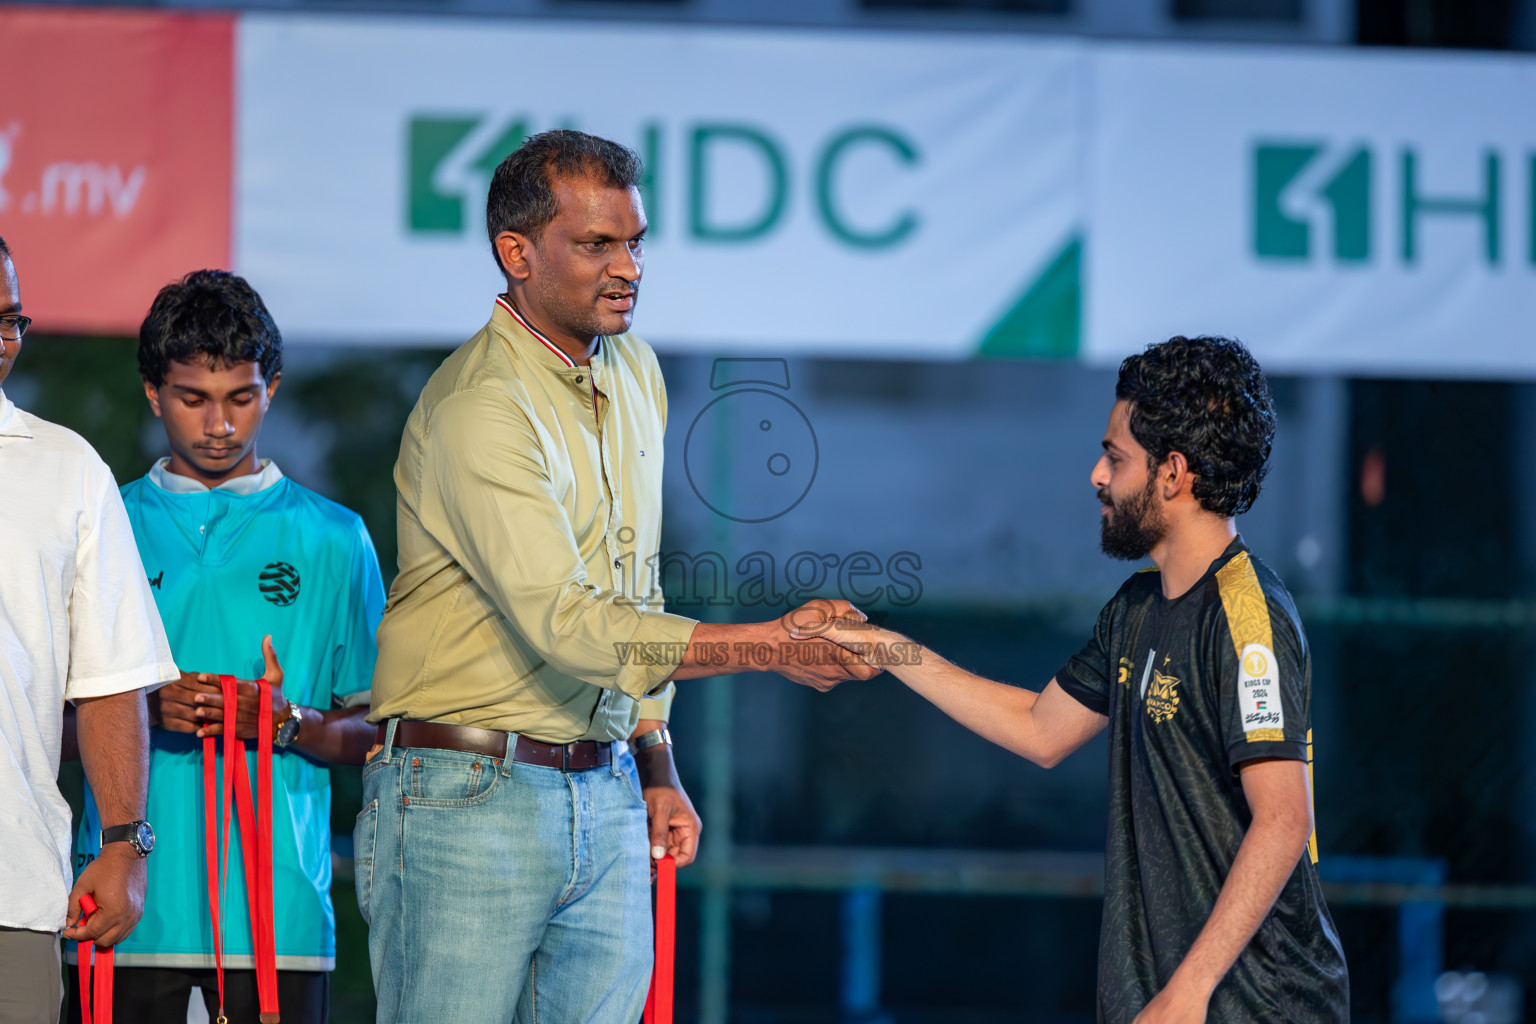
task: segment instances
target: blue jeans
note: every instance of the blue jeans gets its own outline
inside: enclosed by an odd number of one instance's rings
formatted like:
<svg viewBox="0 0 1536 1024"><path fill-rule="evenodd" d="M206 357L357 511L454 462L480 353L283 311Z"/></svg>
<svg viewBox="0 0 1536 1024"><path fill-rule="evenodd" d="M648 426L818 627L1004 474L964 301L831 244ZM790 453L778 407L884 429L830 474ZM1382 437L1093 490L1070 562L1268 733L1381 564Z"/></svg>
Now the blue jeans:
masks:
<svg viewBox="0 0 1536 1024"><path fill-rule="evenodd" d="M354 830L357 903L370 926L369 947L380 1024L423 1024L470 1021L503 1024L634 1024L641 1014L652 965L650 874L645 808L632 756L626 751L609 766L571 773L456 751L387 745L363 769L364 805Z"/></svg>

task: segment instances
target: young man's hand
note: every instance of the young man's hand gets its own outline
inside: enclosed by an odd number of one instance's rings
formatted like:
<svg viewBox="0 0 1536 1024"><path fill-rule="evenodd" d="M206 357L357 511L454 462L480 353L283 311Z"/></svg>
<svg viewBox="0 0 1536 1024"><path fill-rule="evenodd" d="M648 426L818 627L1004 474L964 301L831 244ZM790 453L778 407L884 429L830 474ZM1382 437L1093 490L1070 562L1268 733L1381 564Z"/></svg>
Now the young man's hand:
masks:
<svg viewBox="0 0 1536 1024"><path fill-rule="evenodd" d="M217 678L203 673L195 673L183 671L179 680L171 682L148 695L148 703L152 722L169 731L195 734L203 723L197 714L198 706L197 695L208 692L207 679L214 679L213 690L217 693Z"/></svg>
<svg viewBox="0 0 1536 1024"><path fill-rule="evenodd" d="M849 680L866 680L880 673L883 669L868 664L858 655L825 638L824 633L841 621L865 622L865 614L845 600L816 599L790 611L775 623L765 624L770 630L769 641L775 648L771 669L790 680L825 693Z"/></svg>
<svg viewBox="0 0 1536 1024"><path fill-rule="evenodd" d="M63 937L77 941L92 941L102 948L112 947L127 937L142 917L146 880L145 862L127 842L118 842L105 845L100 854L83 869L69 893L67 919L77 925L63 929ZM79 926L80 896L90 893L99 908L84 926Z"/></svg>
<svg viewBox="0 0 1536 1024"><path fill-rule="evenodd" d="M270 695L265 710L260 706L257 681L236 680L237 707L235 736L242 739L255 739L258 735L260 715L264 712L274 724L285 715L288 703L282 692L283 672L272 644L271 635L264 637L262 646L265 665L263 679L270 685ZM199 674L199 690L193 695L194 717L198 727L195 731L199 737L223 735L225 716L224 700L217 675Z"/></svg>
<svg viewBox="0 0 1536 1024"><path fill-rule="evenodd" d="M835 644L878 671L880 667L876 661L876 649L879 644L891 645L910 641L900 635L868 623L866 619L861 617L839 617L823 622L812 622L807 625L791 625L791 634L797 638L810 639L821 639Z"/></svg>

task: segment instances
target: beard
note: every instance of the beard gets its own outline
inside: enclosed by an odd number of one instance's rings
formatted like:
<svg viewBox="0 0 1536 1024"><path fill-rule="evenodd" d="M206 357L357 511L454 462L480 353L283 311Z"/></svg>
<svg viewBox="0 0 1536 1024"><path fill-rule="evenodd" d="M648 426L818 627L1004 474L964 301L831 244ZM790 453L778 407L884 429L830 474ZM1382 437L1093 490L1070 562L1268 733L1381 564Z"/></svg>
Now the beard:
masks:
<svg viewBox="0 0 1536 1024"><path fill-rule="evenodd" d="M535 250L535 257L541 260L541 269L537 290L540 304L555 328L573 337L586 338L622 334L630 329L638 301L638 282L633 285L617 281L605 282L601 289L593 295L587 304L572 301L560 292L556 277ZM608 314L609 320L595 305L602 292L626 291L635 295L635 305L623 313Z"/></svg>
<svg viewBox="0 0 1536 1024"><path fill-rule="evenodd" d="M1154 500L1155 480L1149 479L1145 490L1121 502L1113 502L1106 489L1099 491L1099 501L1110 508L1109 514L1101 517L1100 547L1103 553L1111 558L1134 561L1145 558L1166 535L1166 524L1161 509Z"/></svg>

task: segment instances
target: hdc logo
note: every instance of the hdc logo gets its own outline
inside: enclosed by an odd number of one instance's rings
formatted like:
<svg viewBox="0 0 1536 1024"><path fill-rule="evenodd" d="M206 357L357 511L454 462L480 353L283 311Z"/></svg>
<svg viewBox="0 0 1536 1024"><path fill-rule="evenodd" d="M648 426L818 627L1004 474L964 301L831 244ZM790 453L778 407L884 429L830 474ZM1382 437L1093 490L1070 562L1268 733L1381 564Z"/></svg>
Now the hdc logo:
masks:
<svg viewBox="0 0 1536 1024"><path fill-rule="evenodd" d="M898 205L871 213L850 181L850 164L867 179L872 173L886 180L913 172L922 160L916 146L895 128L872 124L845 127L818 144L808 167L796 168L789 146L763 126L724 122L690 125L681 139L680 155L668 150L665 126L652 121L642 126L637 150L645 163L646 210L654 237L671 218L663 206L660 174L680 173L687 202L682 220L692 240L709 243L745 243L763 239L783 225L797 196L807 195L819 226L833 239L856 249L880 250L907 242L921 226L918 212ZM408 121L406 222L411 234L461 234L480 221L491 176L499 163L537 129L527 117L415 116Z"/></svg>
<svg viewBox="0 0 1536 1024"><path fill-rule="evenodd" d="M1406 265L1420 259L1420 229L1425 217L1464 217L1470 230L1480 231L1486 263L1498 265L1503 257L1501 223L1505 161L1492 149L1473 155L1473 166L1480 170L1481 186L1478 193L1448 196L1427 194L1421 180L1420 152L1406 145L1390 156L1389 176L1373 174L1379 154L1367 145L1333 146L1319 142L1257 143L1252 154L1253 211L1252 242L1255 255L1265 260L1302 261L1328 256L1341 263L1364 263L1373 259L1373 223L1384 213L1396 227L1397 257ZM1536 209L1533 205L1527 240L1527 258L1536 266ZM1536 204L1536 157L1526 167L1528 193ZM1384 184L1389 195L1378 196Z"/></svg>

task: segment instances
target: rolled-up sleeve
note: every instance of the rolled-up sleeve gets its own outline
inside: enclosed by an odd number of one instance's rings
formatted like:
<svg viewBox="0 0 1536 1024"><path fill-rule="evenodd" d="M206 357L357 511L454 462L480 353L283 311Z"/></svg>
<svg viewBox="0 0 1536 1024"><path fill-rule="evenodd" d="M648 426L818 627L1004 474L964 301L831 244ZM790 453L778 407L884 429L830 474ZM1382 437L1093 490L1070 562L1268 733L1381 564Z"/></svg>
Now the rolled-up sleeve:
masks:
<svg viewBox="0 0 1536 1024"><path fill-rule="evenodd" d="M676 684L669 683L661 692L647 696L640 701L639 716L640 720L657 720L669 723L671 710L676 694ZM648 608L658 611L663 610L665 602L660 587L655 586L648 600ZM663 419L665 418L663 398Z"/></svg>
<svg viewBox="0 0 1536 1024"><path fill-rule="evenodd" d="M644 720L657 720L665 722L670 722L670 714L676 690L675 684L669 683L657 694L646 697L640 701L639 719Z"/></svg>
<svg viewBox="0 0 1536 1024"><path fill-rule="evenodd" d="M487 594L520 637L554 669L572 677L637 698L663 695L697 623L690 618L640 608L620 590L592 586L565 510L558 499L538 433L527 416L505 394L486 388L453 394L438 406L424 434L418 511L422 524Z"/></svg>

